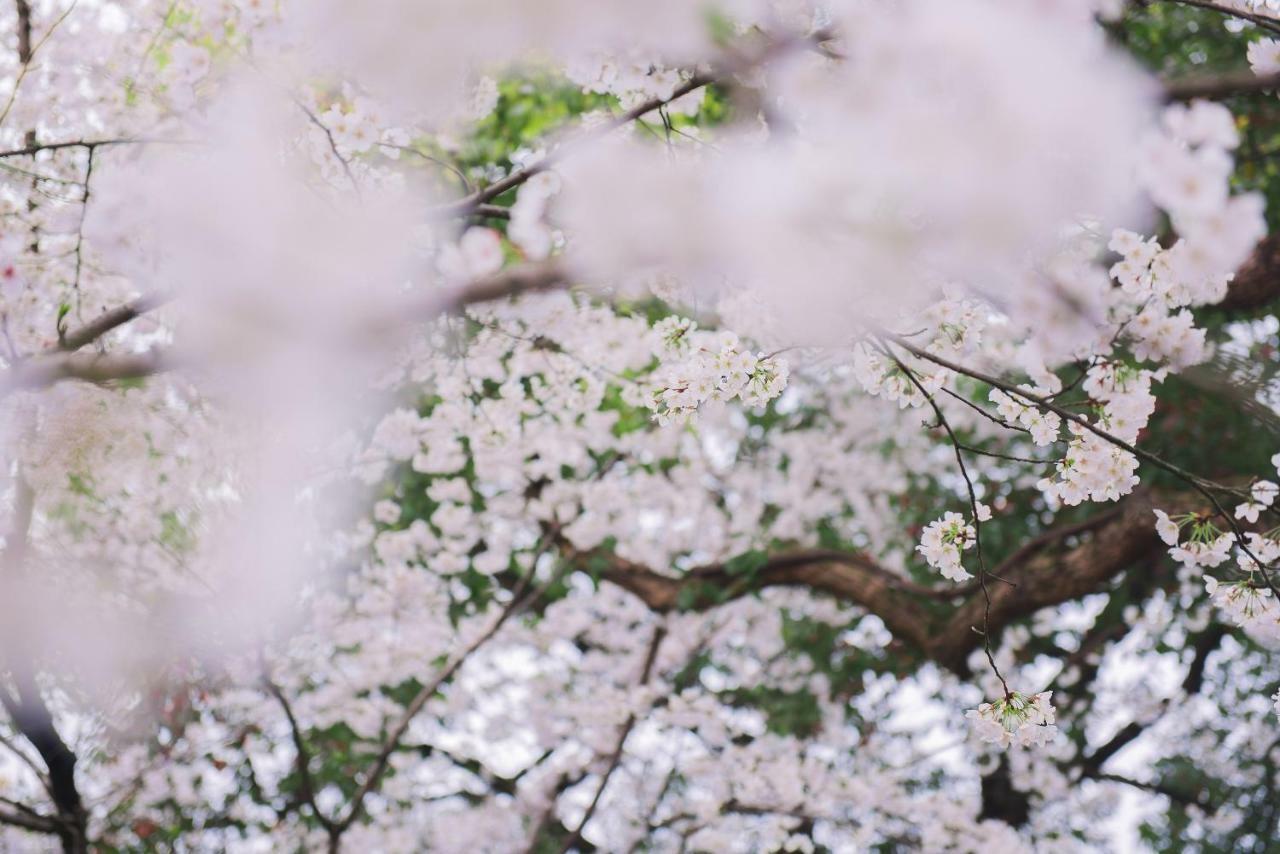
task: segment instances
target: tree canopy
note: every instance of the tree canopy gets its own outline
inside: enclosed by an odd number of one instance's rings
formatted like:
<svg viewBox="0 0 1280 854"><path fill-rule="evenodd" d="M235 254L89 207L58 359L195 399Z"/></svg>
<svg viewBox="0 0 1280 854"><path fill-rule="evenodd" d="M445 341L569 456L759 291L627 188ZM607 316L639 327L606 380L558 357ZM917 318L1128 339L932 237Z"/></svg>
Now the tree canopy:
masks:
<svg viewBox="0 0 1280 854"><path fill-rule="evenodd" d="M0 847L16 851L577 851L1277 851L1280 842L1280 135L1280 2L1268 0L729 0L572 3L562 0L0 0Z"/></svg>

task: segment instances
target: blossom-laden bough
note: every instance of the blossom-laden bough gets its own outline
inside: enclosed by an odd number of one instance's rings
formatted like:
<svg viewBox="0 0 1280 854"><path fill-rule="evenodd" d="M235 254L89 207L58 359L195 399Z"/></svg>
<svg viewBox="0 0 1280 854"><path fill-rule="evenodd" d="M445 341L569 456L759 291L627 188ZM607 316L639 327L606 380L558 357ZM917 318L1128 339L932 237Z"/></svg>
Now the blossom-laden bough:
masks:
<svg viewBox="0 0 1280 854"><path fill-rule="evenodd" d="M1267 850L1277 829L1280 453L1276 422L1277 172L1280 9L1270 0L989 0L649 2L330 0L12 0L0 68L0 586L0 846L17 850L637 851L1098 850L1141 838L1169 850Z"/></svg>

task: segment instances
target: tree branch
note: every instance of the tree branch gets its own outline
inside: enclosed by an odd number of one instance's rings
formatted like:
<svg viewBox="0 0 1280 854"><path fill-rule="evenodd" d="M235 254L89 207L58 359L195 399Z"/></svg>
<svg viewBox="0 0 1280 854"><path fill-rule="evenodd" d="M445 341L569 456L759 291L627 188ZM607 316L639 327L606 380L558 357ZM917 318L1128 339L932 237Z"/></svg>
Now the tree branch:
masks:
<svg viewBox="0 0 1280 854"><path fill-rule="evenodd" d="M822 44L833 39L833 34L825 29L802 37L789 37L770 42L756 56L737 59L715 73L696 74L675 89L669 97L650 99L587 131L583 131L535 163L516 171L478 191L456 201L436 208L434 213L445 218L471 214L479 206L523 184L536 175L549 169L571 148L580 143L600 138L703 87L729 80L733 75L752 70L768 63L798 46Z"/></svg>
<svg viewBox="0 0 1280 854"><path fill-rule="evenodd" d="M495 636L511 617L521 609L536 591L531 590L532 570L524 578L508 604L489 628L458 654L427 684L422 687L407 705L404 712L385 737L369 772L351 800L350 808L345 818L334 822L330 830L331 850L336 851L338 838L360 817L367 797L376 789L398 744L407 731L412 721L441 686L451 678L473 653Z"/></svg>
<svg viewBox="0 0 1280 854"><path fill-rule="evenodd" d="M0 151L0 159L24 156L31 156L44 151L53 151L71 148L83 148L92 150L100 147L134 143L154 142L158 140L119 138L108 138L95 140L74 140L50 143L35 143L16 149Z"/></svg>
<svg viewBox="0 0 1280 854"><path fill-rule="evenodd" d="M14 686L0 685L0 703L9 715L15 728L36 750L47 769L48 790L57 812L56 832L62 841L64 851L79 854L88 851L87 818L75 780L76 755L64 742L57 730L51 713L36 683L31 663L21 653L22 644L6 636L4 665ZM3 557L3 578L11 584L24 563L34 505L32 492L20 476L18 501Z"/></svg>
<svg viewBox="0 0 1280 854"><path fill-rule="evenodd" d="M110 355L70 353L61 353L38 357L16 364L8 372L0 373L0 400L13 392L43 388L65 380L74 379L95 383L141 378L172 369L174 362L167 348L154 348L139 354Z"/></svg>
<svg viewBox="0 0 1280 854"><path fill-rule="evenodd" d="M631 712L619 732L615 747L593 797L582 817L561 847L561 854L566 854L581 838L584 829L594 814L598 806L612 776L620 765L626 742L639 719L637 712ZM648 648L637 686L643 687L649 683L659 648L666 635L665 623L659 623L655 628L652 639Z"/></svg>
<svg viewBox="0 0 1280 854"><path fill-rule="evenodd" d="M279 703L286 717L295 749L295 766L299 775L299 794L303 802L310 806L317 820L331 834L335 823L320 809L315 799L315 788L309 769L310 755L302 736L302 731L288 700L280 688L264 672L263 681L269 692Z"/></svg>
<svg viewBox="0 0 1280 854"><path fill-rule="evenodd" d="M1194 76L1166 82L1164 93L1166 100L1171 102L1199 99L1219 99L1237 95L1273 92L1280 88L1280 74L1274 74L1259 76L1250 71L1241 71L1216 75Z"/></svg>
<svg viewBox="0 0 1280 854"><path fill-rule="evenodd" d="M1167 2L1213 11L1229 17L1234 17L1252 23L1262 29L1274 34L1280 34L1280 21L1242 9L1226 6L1207 0L1167 0ZM1144 0L1143 5L1147 5L1151 0Z"/></svg>
<svg viewBox="0 0 1280 854"><path fill-rule="evenodd" d="M58 348L65 351L75 351L95 341L104 335L148 312L169 302L173 294L157 292L143 295L127 303L104 312L96 318L73 330L60 335Z"/></svg>
<svg viewBox="0 0 1280 854"><path fill-rule="evenodd" d="M678 577L662 574L614 555L602 555L609 562L601 577L637 596L653 610L660 613L682 608L699 610L711 608L756 591L773 586L807 587L862 606L878 616L894 634L923 649L928 642L929 613L914 599L921 594L936 599L936 591L912 583L881 567L862 554L813 550L788 553L770 558L760 569L746 576L735 577L722 565L701 568ZM569 550L568 557L584 562L600 553L579 553Z"/></svg>
<svg viewBox="0 0 1280 854"><path fill-rule="evenodd" d="M734 576L722 565L703 567L678 576L666 575L607 552L578 552L562 542L566 557L582 566L596 558L606 562L598 577L631 592L657 613L679 609L704 610L772 586L804 587L862 607L878 617L894 635L946 668L967 676L967 657L982 641L974 629L983 623L987 604L972 584L946 591L919 585L884 568L863 554L818 550L799 550L772 556L755 572ZM1164 549L1153 527L1153 500L1149 492L1141 490L1088 520L1057 527L1029 541L1000 563L995 572L1016 583L991 589L990 627L993 632L1042 608L1086 595L1143 557ZM941 617L924 602L944 601L966 596L962 605ZM1091 536L1062 554L1050 549L1053 544L1086 534ZM1171 504L1192 497L1180 494L1164 497Z"/></svg>

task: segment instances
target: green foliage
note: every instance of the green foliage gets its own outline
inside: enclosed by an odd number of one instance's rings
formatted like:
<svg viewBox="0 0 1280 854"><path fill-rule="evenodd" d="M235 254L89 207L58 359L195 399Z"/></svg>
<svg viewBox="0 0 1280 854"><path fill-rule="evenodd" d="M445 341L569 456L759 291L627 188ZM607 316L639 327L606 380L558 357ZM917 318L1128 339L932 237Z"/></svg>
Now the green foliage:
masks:
<svg viewBox="0 0 1280 854"><path fill-rule="evenodd" d="M821 709L813 695L804 690L789 691L766 685L759 685L722 693L722 699L736 706L754 708L765 714L769 731L777 734L804 737L815 735L821 726Z"/></svg>

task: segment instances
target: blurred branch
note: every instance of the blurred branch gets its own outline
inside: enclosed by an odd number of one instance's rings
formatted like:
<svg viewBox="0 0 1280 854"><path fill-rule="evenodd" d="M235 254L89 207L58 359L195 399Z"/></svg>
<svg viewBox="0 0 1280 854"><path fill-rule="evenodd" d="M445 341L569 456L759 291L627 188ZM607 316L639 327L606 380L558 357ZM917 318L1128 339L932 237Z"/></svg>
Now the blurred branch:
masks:
<svg viewBox="0 0 1280 854"><path fill-rule="evenodd" d="M736 57L714 73L696 74L675 89L669 97L650 99L589 130L583 131L535 163L518 170L478 191L456 201L436 208L434 212L439 216L450 217L470 214L479 206L523 184L536 175L552 167L568 149L579 143L600 138L703 87L728 81L735 75L753 70L770 62L798 47L811 46L819 47L835 38L831 32L825 29L800 37L792 36L771 41L753 56Z"/></svg>
<svg viewBox="0 0 1280 854"><path fill-rule="evenodd" d="M169 293L153 293L106 312L83 326L65 334L57 345L42 353L12 365L7 372L0 372L0 400L13 392L43 388L70 379L99 383L142 378L173 369L179 362L171 349L158 347L137 354L103 354L74 352L116 328L169 301ZM555 260L514 266L448 291L398 306L373 331L377 333L403 324L406 318L429 319L443 314L459 312L467 306L560 287L567 282L567 271Z"/></svg>
<svg viewBox="0 0 1280 854"><path fill-rule="evenodd" d="M1087 778L1099 781L1118 783L1163 795L1181 804L1197 806L1209 813L1216 811L1216 805L1201 795L1199 791L1195 792L1189 792L1157 782L1145 782L1116 774L1099 772L1085 775Z"/></svg>
<svg viewBox="0 0 1280 854"><path fill-rule="evenodd" d="M165 292L158 292L143 295L127 303L104 312L96 318L75 329L61 335L58 346L62 350L73 351L92 343L102 336L152 310L163 305L172 299L172 294Z"/></svg>
<svg viewBox="0 0 1280 854"><path fill-rule="evenodd" d="M1272 74L1259 76L1250 71L1242 71L1215 75L1193 76L1170 81L1165 84L1164 98L1169 101L1183 101L1197 99L1216 99L1245 94L1274 92L1280 89L1280 74Z"/></svg>
<svg viewBox="0 0 1280 854"><path fill-rule="evenodd" d="M31 811L21 810L17 812L10 812L6 810L0 809L0 824L16 826L27 830L49 834L55 834L59 832L60 825L51 818Z"/></svg>
<svg viewBox="0 0 1280 854"><path fill-rule="evenodd" d="M75 379L95 383L141 378L171 369L174 364L168 349L155 348L140 354L106 355L69 353L37 357L14 366L6 373L0 375L0 399L13 392L43 388L67 379Z"/></svg>
<svg viewBox="0 0 1280 854"><path fill-rule="evenodd" d="M1232 311L1246 311L1263 308L1280 297L1280 232L1264 238L1258 245L1250 257L1239 269L1229 284L1227 297L1215 306L1209 307Z"/></svg>
<svg viewBox="0 0 1280 854"><path fill-rule="evenodd" d="M1103 765L1144 733L1150 725L1159 720L1174 703L1177 697L1166 697L1160 704L1155 713L1133 721L1120 729L1107 741L1094 750L1087 756L1081 757L1073 764L1080 769L1082 777L1095 780L1120 783L1164 795L1182 804L1199 806L1208 812L1214 812L1218 806L1198 788L1190 791L1157 782L1145 782L1102 771ZM1227 632L1221 625L1213 624L1200 634L1189 647L1192 651L1192 658L1181 686L1182 695L1188 697L1198 694L1203 686L1204 673L1209 655L1216 650Z"/></svg>
<svg viewBox="0 0 1280 854"><path fill-rule="evenodd" d="M437 300L436 310L429 312L429 316L446 313L455 313L470 305L498 300L529 293L548 290L565 285L568 278L567 270L555 259L506 268L491 276L476 280L447 294L443 300Z"/></svg>

